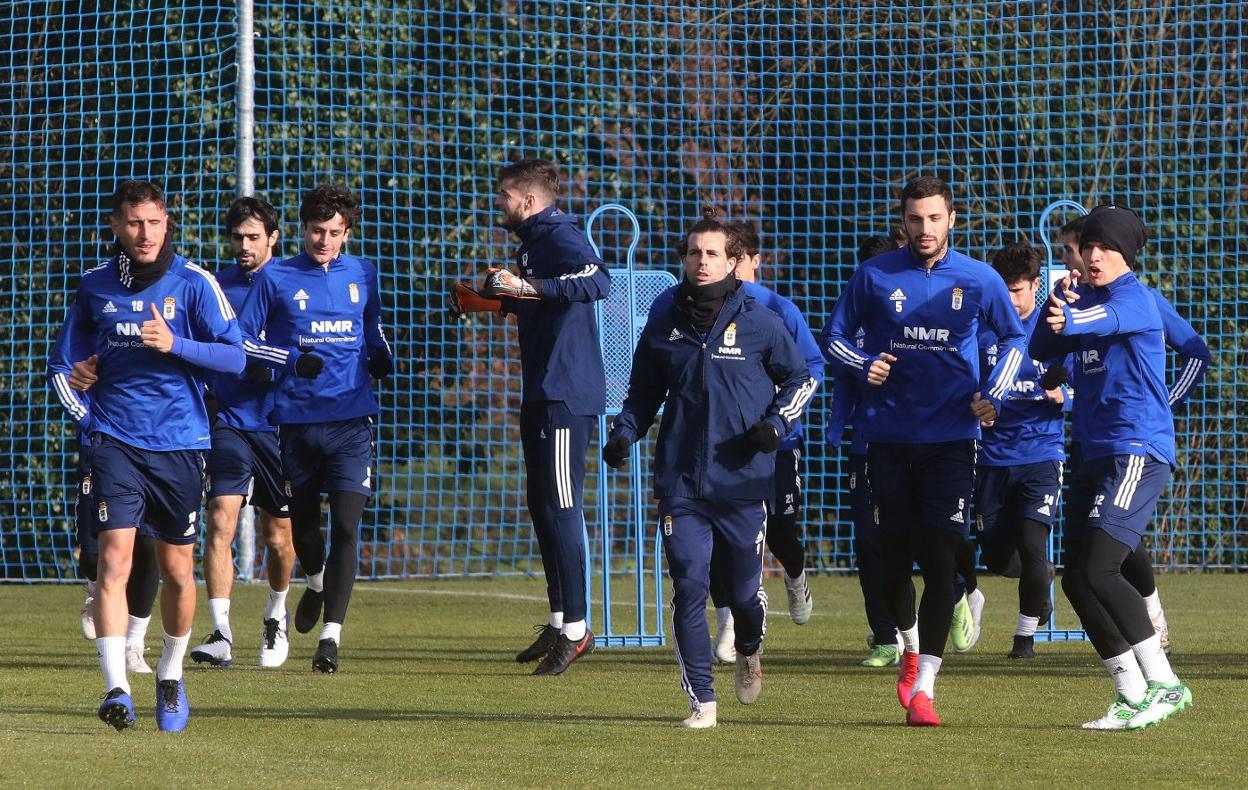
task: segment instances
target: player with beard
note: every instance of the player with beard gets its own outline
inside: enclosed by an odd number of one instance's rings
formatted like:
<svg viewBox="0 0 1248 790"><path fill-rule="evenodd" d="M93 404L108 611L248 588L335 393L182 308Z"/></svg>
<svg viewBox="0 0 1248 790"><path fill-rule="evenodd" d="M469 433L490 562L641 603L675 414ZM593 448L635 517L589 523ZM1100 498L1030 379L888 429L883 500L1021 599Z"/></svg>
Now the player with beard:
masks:
<svg viewBox="0 0 1248 790"><path fill-rule="evenodd" d="M594 636L586 626L587 603L583 505L584 463L596 417L605 411L605 380L594 303L609 295L610 275L572 218L557 207L561 180L556 166L547 160L526 159L501 168L495 202L502 225L522 241L514 256L518 275L504 268L490 268L482 294L458 283L451 294L453 312L480 311L512 313L517 317L522 377L520 428L526 475L527 501L543 562L549 606L548 622L537 627L537 639L515 657L519 663L538 662L533 675L558 675L594 648Z"/></svg>
<svg viewBox="0 0 1248 790"><path fill-rule="evenodd" d="M216 375L209 384L219 410L212 427L212 448L208 455L207 530L203 561L213 632L189 653L193 661L223 668L232 664L233 635L229 620L230 598L234 575L232 547L241 508L247 500L260 509L260 525L267 550L269 598L262 617L259 666L275 669L285 662L289 648L286 600L294 560L288 502L284 488L276 426L268 421L274 389L272 369L252 361L243 376ZM217 279L231 306L240 311L258 272L271 261L279 236L278 215L270 204L252 196L234 200L224 222L236 264L217 273Z"/></svg>

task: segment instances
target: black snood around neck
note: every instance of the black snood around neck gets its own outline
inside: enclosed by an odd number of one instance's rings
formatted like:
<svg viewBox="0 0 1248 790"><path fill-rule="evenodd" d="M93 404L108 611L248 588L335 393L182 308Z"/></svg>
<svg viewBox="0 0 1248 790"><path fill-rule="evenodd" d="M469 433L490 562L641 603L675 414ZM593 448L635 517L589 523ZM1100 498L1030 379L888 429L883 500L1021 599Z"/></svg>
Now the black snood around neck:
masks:
<svg viewBox="0 0 1248 790"><path fill-rule="evenodd" d="M713 326L727 298L735 292L740 282L733 276L729 276L722 280L703 286L696 285L685 278L679 285L677 302L680 308L689 317L694 328L701 332L709 331Z"/></svg>
<svg viewBox="0 0 1248 790"><path fill-rule="evenodd" d="M155 261L149 264L135 264L127 255L119 242L115 241L113 247L113 254L117 263L119 278L123 286L135 292L143 290L156 282L169 271L174 256L172 234L166 236Z"/></svg>

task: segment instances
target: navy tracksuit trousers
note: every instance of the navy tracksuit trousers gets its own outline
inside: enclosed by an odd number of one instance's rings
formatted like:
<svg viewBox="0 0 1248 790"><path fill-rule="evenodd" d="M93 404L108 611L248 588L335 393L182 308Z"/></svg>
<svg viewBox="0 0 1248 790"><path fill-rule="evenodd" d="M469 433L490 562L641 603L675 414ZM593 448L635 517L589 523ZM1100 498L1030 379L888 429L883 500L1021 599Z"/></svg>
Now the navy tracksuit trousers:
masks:
<svg viewBox="0 0 1248 790"><path fill-rule="evenodd" d="M760 649L765 630L766 596L761 585L767 518L763 501L728 500L724 501L667 497L659 501L660 528L674 591L672 605L675 646L682 687L698 703L716 700L712 685L712 657L710 631L706 616L706 602L709 592L712 553L717 549L721 553L729 595L729 604L735 621L736 651L743 656L753 655Z"/></svg>
<svg viewBox="0 0 1248 790"><path fill-rule="evenodd" d="M585 578L586 562L584 537L583 496L586 457L596 417L572 415L564 402L523 403L521 410L521 438L526 470L526 484L528 505L543 561L550 611L562 611L565 623L586 619L587 601Z"/></svg>

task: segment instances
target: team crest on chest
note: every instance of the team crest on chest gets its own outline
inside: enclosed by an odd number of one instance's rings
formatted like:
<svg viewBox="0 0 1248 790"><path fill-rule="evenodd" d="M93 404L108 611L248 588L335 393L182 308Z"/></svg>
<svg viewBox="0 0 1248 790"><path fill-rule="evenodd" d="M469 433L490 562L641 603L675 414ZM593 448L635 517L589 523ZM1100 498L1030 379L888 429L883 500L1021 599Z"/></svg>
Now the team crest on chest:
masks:
<svg viewBox="0 0 1248 790"><path fill-rule="evenodd" d="M963 303L963 298L964 292L962 288L955 287L952 292L951 306L953 310L961 310Z"/></svg>
<svg viewBox="0 0 1248 790"><path fill-rule="evenodd" d="M171 320L175 318L176 312L176 301L174 297L166 297L163 301L163 308L162 313L165 319Z"/></svg>
<svg viewBox="0 0 1248 790"><path fill-rule="evenodd" d="M725 328L724 339L724 346L734 346L736 341L736 328L735 323L731 323Z"/></svg>
<svg viewBox="0 0 1248 790"><path fill-rule="evenodd" d="M358 303L360 299L359 290L355 282L351 282L348 287L349 295L351 303Z"/></svg>

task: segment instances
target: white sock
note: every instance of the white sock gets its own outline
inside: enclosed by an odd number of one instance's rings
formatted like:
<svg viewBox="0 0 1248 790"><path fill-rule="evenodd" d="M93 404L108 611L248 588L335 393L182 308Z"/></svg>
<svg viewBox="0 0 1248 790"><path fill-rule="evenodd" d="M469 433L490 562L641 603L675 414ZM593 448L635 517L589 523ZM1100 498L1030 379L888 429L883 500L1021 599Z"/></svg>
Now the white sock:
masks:
<svg viewBox="0 0 1248 790"><path fill-rule="evenodd" d="M911 652L915 653L919 652L919 634L916 620L915 625L908 629L900 631L903 647L905 652Z"/></svg>
<svg viewBox="0 0 1248 790"><path fill-rule="evenodd" d="M562 629L563 623L563 611L551 611L549 617L549 625L554 628Z"/></svg>
<svg viewBox="0 0 1248 790"><path fill-rule="evenodd" d="M1015 634L1017 636L1034 636L1038 627L1039 621L1039 617L1026 616L1019 612Z"/></svg>
<svg viewBox="0 0 1248 790"><path fill-rule="evenodd" d="M1146 680L1158 682L1168 686L1175 686L1179 681L1172 669L1160 643L1160 635L1154 634L1141 642L1132 646L1132 651Z"/></svg>
<svg viewBox="0 0 1248 790"><path fill-rule="evenodd" d="M163 633L163 650L156 669L156 680L178 680L182 678L183 672L183 661L192 633L188 631L185 635L178 637L172 636L167 633Z"/></svg>
<svg viewBox="0 0 1248 790"><path fill-rule="evenodd" d="M341 644L341 637L342 623L325 622L318 640L331 639L337 644Z"/></svg>
<svg viewBox="0 0 1248 790"><path fill-rule="evenodd" d="M925 654L920 654L918 674L912 693L925 692L929 698L934 699L934 686L935 678L938 673L943 660L943 658Z"/></svg>
<svg viewBox="0 0 1248 790"><path fill-rule="evenodd" d="M981 590L977 587L975 590L967 594L968 601L972 606L976 606L976 602L982 603L984 599L984 596Z"/></svg>
<svg viewBox="0 0 1248 790"><path fill-rule="evenodd" d="M94 597L96 592L96 582L87 579L86 584L86 595L90 597Z"/></svg>
<svg viewBox="0 0 1248 790"><path fill-rule="evenodd" d="M1147 692L1147 684L1133 651L1129 651L1123 654L1102 661L1115 685L1116 690L1129 702L1136 704L1142 701Z"/></svg>
<svg viewBox="0 0 1248 790"><path fill-rule="evenodd" d="M715 611L717 627L717 632L722 633L725 629L734 625L734 619L730 607L716 607Z"/></svg>
<svg viewBox="0 0 1248 790"><path fill-rule="evenodd" d="M111 637L99 637L95 640L99 656L101 669L103 673L106 692L116 688L120 688L129 695L130 688L126 673L125 653L126 639L120 635Z"/></svg>
<svg viewBox="0 0 1248 790"><path fill-rule="evenodd" d="M276 619L280 622L286 617L286 600L289 588L279 591L270 589L269 594L269 600L264 611L263 619Z"/></svg>
<svg viewBox="0 0 1248 790"><path fill-rule="evenodd" d="M220 631L226 639L232 641L232 633L229 622L230 598L213 598L208 601L214 629Z"/></svg>
<svg viewBox="0 0 1248 790"><path fill-rule="evenodd" d="M1148 596L1144 597L1144 599L1150 619L1155 621L1163 615L1163 609L1159 596L1159 592L1155 589L1153 593Z"/></svg>
<svg viewBox="0 0 1248 790"><path fill-rule="evenodd" d="M899 653L904 650L904 643L901 634L899 630L895 629L895 646Z"/></svg>
<svg viewBox="0 0 1248 790"><path fill-rule="evenodd" d="M143 618L136 617L131 615L128 619L128 627L125 641L128 646L133 645L143 648L145 644L146 633L151 620L151 616Z"/></svg>
<svg viewBox="0 0 1248 790"><path fill-rule="evenodd" d="M321 571L314 574L308 574L306 578L307 587L314 592L323 592L324 568Z"/></svg>
<svg viewBox="0 0 1248 790"><path fill-rule="evenodd" d="M565 622L562 627L562 633L565 637L574 642L578 642L584 638L586 633L586 621L582 619L577 621Z"/></svg>

